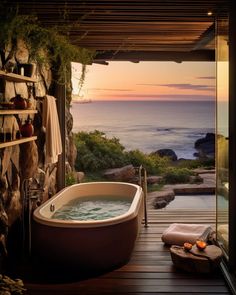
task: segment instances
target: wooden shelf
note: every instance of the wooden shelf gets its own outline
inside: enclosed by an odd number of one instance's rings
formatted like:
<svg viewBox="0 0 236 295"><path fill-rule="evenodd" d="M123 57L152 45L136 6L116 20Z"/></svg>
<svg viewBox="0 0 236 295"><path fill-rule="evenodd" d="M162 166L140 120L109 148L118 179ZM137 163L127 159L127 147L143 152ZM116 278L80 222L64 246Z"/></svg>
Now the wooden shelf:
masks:
<svg viewBox="0 0 236 295"><path fill-rule="evenodd" d="M23 114L36 114L37 112L37 110L27 109L23 110L11 109L6 110L2 109L0 109L0 115L8 115Z"/></svg>
<svg viewBox="0 0 236 295"><path fill-rule="evenodd" d="M25 76L20 75L13 73L7 73L1 70L0 71L0 77L1 77L8 81L13 82L26 82L24 83L31 82L37 82L37 80L33 78Z"/></svg>
<svg viewBox="0 0 236 295"><path fill-rule="evenodd" d="M21 144L27 142L33 141L37 139L37 136L30 136L32 137L23 138L12 141L1 143L0 144L0 148L4 148L12 146L19 144Z"/></svg>

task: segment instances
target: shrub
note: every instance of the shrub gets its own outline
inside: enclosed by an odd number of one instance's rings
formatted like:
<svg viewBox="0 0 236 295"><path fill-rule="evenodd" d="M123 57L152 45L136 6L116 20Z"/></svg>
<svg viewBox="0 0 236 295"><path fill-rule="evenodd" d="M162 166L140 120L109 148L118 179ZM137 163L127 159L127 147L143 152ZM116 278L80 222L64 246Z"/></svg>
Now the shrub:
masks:
<svg viewBox="0 0 236 295"><path fill-rule="evenodd" d="M159 183L161 184L156 184L148 185L147 187L147 191L150 192L158 191L162 190L163 186L163 184Z"/></svg>
<svg viewBox="0 0 236 295"><path fill-rule="evenodd" d="M146 154L142 152L139 150L133 150L126 153L129 163L137 167L141 165L146 169L149 174L160 174L167 165L169 161L167 158L162 158L157 155L151 154Z"/></svg>
<svg viewBox="0 0 236 295"><path fill-rule="evenodd" d="M194 174L193 172L186 168L180 168L168 167L165 172L163 176L165 183L173 184L182 183L188 183L190 180L190 176Z"/></svg>
<svg viewBox="0 0 236 295"><path fill-rule="evenodd" d="M124 147L120 144L119 139L115 138L110 139L106 137L104 133L97 130L91 132L80 132L74 135L74 138L77 149L77 153L76 168L80 170L89 171L97 171L110 168L119 167L127 164L127 158L124 152Z"/></svg>
<svg viewBox="0 0 236 295"><path fill-rule="evenodd" d="M71 172L67 173L66 172L65 180L66 186L69 186L77 183L77 182L76 178L75 173Z"/></svg>
<svg viewBox="0 0 236 295"><path fill-rule="evenodd" d="M80 132L74 135L74 138L77 150L76 170L85 171L87 175L92 175L88 178L94 179L94 177L100 179L102 174L101 171L105 169L120 167L130 164L136 167L142 166L146 169L148 174L156 174L163 175L164 182L173 184L178 183L185 183L190 181L190 177L194 173L189 169L203 166L203 163L199 160L184 160L176 166L166 157L161 157L153 153L147 154L139 150L125 151L124 147L117 138L114 137L110 139L106 137L103 132L96 130L92 132ZM74 180L69 177L68 182L72 182Z"/></svg>

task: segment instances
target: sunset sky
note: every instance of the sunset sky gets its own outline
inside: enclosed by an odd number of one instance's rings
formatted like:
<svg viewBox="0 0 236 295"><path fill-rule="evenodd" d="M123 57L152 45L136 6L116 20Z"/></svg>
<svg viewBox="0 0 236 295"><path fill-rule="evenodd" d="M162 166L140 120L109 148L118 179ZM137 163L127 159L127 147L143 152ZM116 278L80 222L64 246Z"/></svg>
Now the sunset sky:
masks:
<svg viewBox="0 0 236 295"><path fill-rule="evenodd" d="M181 63L169 62L142 62L138 63L124 62L119 62L109 62L109 66L96 64L88 66L84 85L79 94L83 99L100 100L199 100L206 101L215 99L215 62L185 62ZM78 95L78 85L81 69L81 64L72 63L73 82L73 93Z"/></svg>

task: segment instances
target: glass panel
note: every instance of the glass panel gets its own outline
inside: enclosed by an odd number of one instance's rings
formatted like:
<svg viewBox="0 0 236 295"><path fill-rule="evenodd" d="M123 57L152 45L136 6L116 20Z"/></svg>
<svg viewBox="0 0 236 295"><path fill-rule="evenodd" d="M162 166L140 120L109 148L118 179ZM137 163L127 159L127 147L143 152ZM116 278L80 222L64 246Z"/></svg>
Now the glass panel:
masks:
<svg viewBox="0 0 236 295"><path fill-rule="evenodd" d="M228 255L228 212L229 181L228 148L229 124L229 105L228 94L229 86L228 65L229 67L228 58L228 20L217 20L217 48L216 52L217 64L217 120L217 153L216 155L217 159L216 164L217 162L217 238L227 257Z"/></svg>

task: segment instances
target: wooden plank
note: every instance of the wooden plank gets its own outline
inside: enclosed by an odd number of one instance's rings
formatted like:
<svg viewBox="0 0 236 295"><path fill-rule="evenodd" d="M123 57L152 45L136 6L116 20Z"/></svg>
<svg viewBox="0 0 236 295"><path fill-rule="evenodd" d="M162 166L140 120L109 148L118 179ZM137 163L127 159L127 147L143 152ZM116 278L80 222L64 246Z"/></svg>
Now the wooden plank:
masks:
<svg viewBox="0 0 236 295"><path fill-rule="evenodd" d="M194 279L199 281L202 280L210 280L213 284L215 280L219 281L224 281L223 277L222 277L220 272L216 272L211 274L210 277L209 277L204 274L195 274L184 272L178 272L174 273L170 272L171 273L150 272L146 273L132 272L126 273L128 272L114 271L105 274L101 276L101 278L105 277L112 278L122 278L120 279L126 278L147 279L155 279L159 280L168 279L174 280L179 279L186 279L184 280Z"/></svg>
<svg viewBox="0 0 236 295"><path fill-rule="evenodd" d="M153 293L158 294L161 292L176 294L178 292L184 294L189 294L190 290L190 286L182 286L170 285L164 286L158 285L154 286L145 284L138 286L133 285L127 286L108 284L99 286L95 284L91 284L88 282L82 283L76 286L76 293L68 293L71 292L75 292L75 286L65 286L61 285L59 289L59 285L56 294L81 294L98 294L115 294L120 293L125 294L132 293L137 294L145 292L148 293ZM214 294L223 293L227 294L229 292L225 286L203 286L196 285L193 287L191 286L191 294L200 293ZM30 294L45 294L45 291L50 291L51 293L55 290L55 286L51 285L37 285L36 292L42 292L40 293L34 293L32 289ZM66 289L66 293L64 293Z"/></svg>
<svg viewBox="0 0 236 295"><path fill-rule="evenodd" d="M9 109L0 109L0 115L7 115L22 114L36 114L37 112L37 110L25 109L25 110Z"/></svg>
<svg viewBox="0 0 236 295"><path fill-rule="evenodd" d="M27 137L11 141L2 143L0 143L0 148L3 148L15 145L20 144L27 142L34 141L37 139L37 136L30 136L32 137Z"/></svg>
<svg viewBox="0 0 236 295"><path fill-rule="evenodd" d="M13 82L37 82L37 79L36 79L29 77L16 74L12 73L7 73L1 70L0 71L0 77L2 77L8 81Z"/></svg>
<svg viewBox="0 0 236 295"><path fill-rule="evenodd" d="M53 294L89 294L93 295L102 294L135 294L140 295L151 294L176 295L193 293L195 295L211 294L216 295L230 294L230 293L219 270L209 275L204 274L188 273L180 271L173 266L169 251L169 247L164 245L161 240L162 231L167 228L173 220L185 214L189 224L198 219L202 215L201 223L208 224L208 219L214 221L215 213L209 210L202 212L194 210L148 210L148 214L151 211L150 224L148 228L142 227L130 261L124 266L96 277L71 283L51 284L42 284L27 283L26 286L30 295Z"/></svg>

